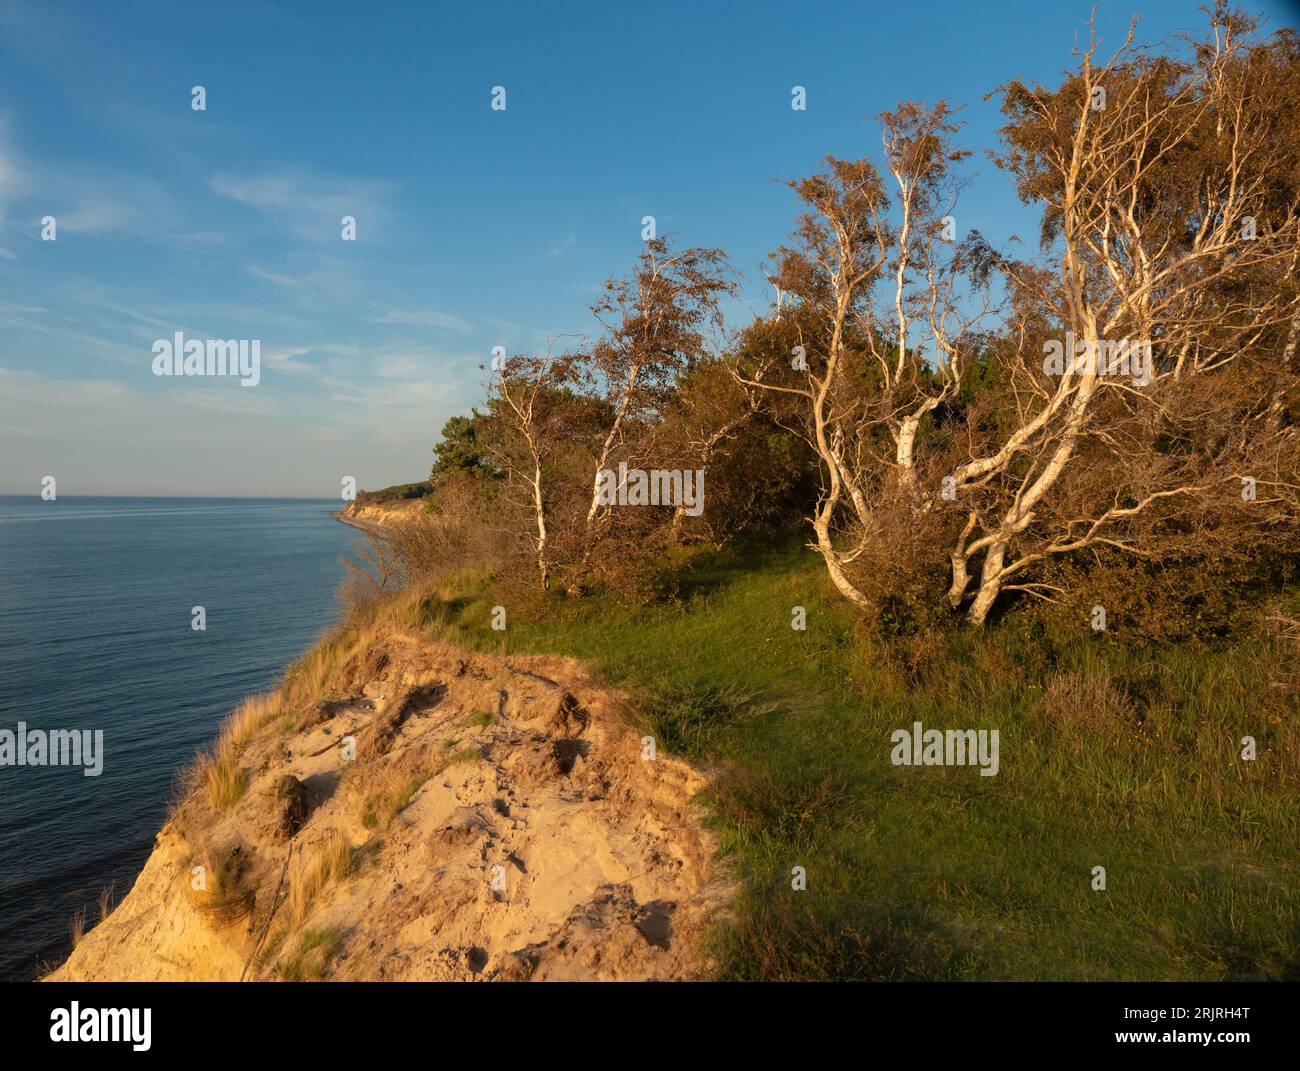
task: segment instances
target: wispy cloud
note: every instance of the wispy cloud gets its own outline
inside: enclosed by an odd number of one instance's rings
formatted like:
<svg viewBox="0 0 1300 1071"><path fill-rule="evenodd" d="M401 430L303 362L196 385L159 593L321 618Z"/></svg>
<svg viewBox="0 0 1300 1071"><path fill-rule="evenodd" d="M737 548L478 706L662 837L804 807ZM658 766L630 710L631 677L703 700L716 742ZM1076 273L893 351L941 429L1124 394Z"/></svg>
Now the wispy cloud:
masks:
<svg viewBox="0 0 1300 1071"><path fill-rule="evenodd" d="M113 198L104 196L96 191L70 191L73 205L71 211L61 211L57 216L61 231L82 234L100 234L108 232L137 229L143 218L137 207Z"/></svg>
<svg viewBox="0 0 1300 1071"><path fill-rule="evenodd" d="M453 330L462 333L471 333L474 327L466 321L453 315L429 309L423 310L404 310L390 309L368 317L371 323L397 325L425 328Z"/></svg>
<svg viewBox="0 0 1300 1071"><path fill-rule="evenodd" d="M211 188L216 194L280 219L291 233L305 241L336 242L341 240L341 219L348 215L357 220L357 240L363 241L382 230L388 218L386 203L388 184L370 181L346 181L300 172L283 172L250 177L236 177L218 174L211 181Z"/></svg>
<svg viewBox="0 0 1300 1071"><path fill-rule="evenodd" d="M6 113L0 112L0 225L3 225L7 217L9 206L18 193L21 186L19 162L9 134L10 121ZM0 255L6 255L8 259L16 259L15 255L0 248Z"/></svg>
<svg viewBox="0 0 1300 1071"><path fill-rule="evenodd" d="M288 258L292 263L273 269L258 263L247 264L244 269L252 276L293 296L302 308L317 314L353 303L366 291L367 279L363 270L346 255L332 256L315 249ZM276 295L274 301L281 304L284 300Z"/></svg>
<svg viewBox="0 0 1300 1071"><path fill-rule="evenodd" d="M560 256L568 250L574 247L577 243L577 236L571 232L566 234L560 242L546 250L538 260L552 259Z"/></svg>
<svg viewBox="0 0 1300 1071"><path fill-rule="evenodd" d="M315 373L320 370L316 365L295 359L313 352L313 347L302 347L300 348L264 348L262 352L262 358L269 368L278 372L301 373Z"/></svg>
<svg viewBox="0 0 1300 1071"><path fill-rule="evenodd" d="M305 288L307 284L302 280L273 272L256 265L249 265L247 269L249 273L258 278L276 285L291 289L300 290Z"/></svg>

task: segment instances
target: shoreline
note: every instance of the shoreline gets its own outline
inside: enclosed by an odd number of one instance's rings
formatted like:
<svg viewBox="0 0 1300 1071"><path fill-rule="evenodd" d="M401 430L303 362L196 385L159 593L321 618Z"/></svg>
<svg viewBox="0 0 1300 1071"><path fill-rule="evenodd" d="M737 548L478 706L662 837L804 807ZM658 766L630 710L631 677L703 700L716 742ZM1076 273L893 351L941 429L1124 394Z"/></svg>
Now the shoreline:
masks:
<svg viewBox="0 0 1300 1071"><path fill-rule="evenodd" d="M48 898L23 897L14 888L1 898L13 927L0 944L0 969L6 979L30 984L67 956L70 920L85 909L88 927L101 910L95 903L107 890L112 907L137 881L168 813L177 777L216 741L219 727L242 702L272 685L330 629L340 610L335 592L346 576L338 557L356 557L354 538L320 523L322 501L283 502L264 498L171 500L107 495L92 509L84 508L100 496L65 496L75 515L95 513L68 527L50 510L50 524L3 524L13 556L5 573L14 607L33 615L51 638L53 657L76 666L79 675L116 676L137 699L108 694L93 714L85 712L77 684L65 680L36 688L38 659L23 657L17 631L0 630L19 655L15 664L16 707L40 713L26 715L29 750L33 725L105 738L93 751L104 776L83 777L82 762L52 762L3 769L15 818L35 825L66 806L87 815L68 835L74 866L53 849L5 855L6 868L18 879L49 890ZM42 546L69 557L89 540L105 574L78 579L77 593L101 598L127 584L136 596L112 611L101 636L73 615L43 609L43 583L22 577L25 548ZM227 540L230 533L243 533L256 548L237 568L189 566L214 539ZM175 580L161 582L135 548L145 542L159 549L155 561L168 579L183 576L197 597L184 599L184 613L176 613ZM215 674L193 651L211 651L207 639L219 637L227 671ZM143 619L160 621L156 644L136 645L130 640ZM191 629L190 603L207 604L207 630ZM222 591L238 604L219 620L212 613ZM23 501L5 500L6 519L29 513ZM139 724L161 723L166 710L168 732L138 734ZM55 583L55 595L73 592L71 575ZM129 822L111 817L126 812Z"/></svg>
<svg viewBox="0 0 1300 1071"><path fill-rule="evenodd" d="M375 536L384 537L387 527L403 519L420 515L422 511L417 508L419 500L405 500L400 503L382 503L358 504L355 500L332 512L332 516L341 523Z"/></svg>
<svg viewBox="0 0 1300 1071"><path fill-rule="evenodd" d="M715 965L705 937L735 893L698 800L708 776L680 758L664 755L647 764L623 694L600 684L578 660L554 655L496 655L430 639L399 623L360 635L324 637L308 652L316 673L307 687L290 681L235 708L208 769L165 819L146 862L123 899L38 981L423 980L685 980L711 977ZM195 868L239 858L214 887L193 888L188 879ZM352 733L367 757L361 766L345 767L336 744ZM241 774L238 790L223 795L211 774L224 767ZM283 876L298 890L307 872L323 875L305 895L281 896ZM673 934L672 942L646 938L647 917ZM428 932L411 933L412 918L423 918ZM616 775L622 791L606 791Z"/></svg>
<svg viewBox="0 0 1300 1071"><path fill-rule="evenodd" d="M340 523L366 533L378 536L382 536L382 527L376 523L363 520L359 518L348 516L346 512L347 506L342 509L332 512L331 516Z"/></svg>

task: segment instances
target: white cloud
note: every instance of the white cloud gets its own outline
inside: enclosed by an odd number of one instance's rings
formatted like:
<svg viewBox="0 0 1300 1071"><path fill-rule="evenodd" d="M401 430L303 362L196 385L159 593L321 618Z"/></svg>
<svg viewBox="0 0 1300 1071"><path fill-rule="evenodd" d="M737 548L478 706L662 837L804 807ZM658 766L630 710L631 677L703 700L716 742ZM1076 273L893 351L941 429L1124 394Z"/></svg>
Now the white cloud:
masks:
<svg viewBox="0 0 1300 1071"><path fill-rule="evenodd" d="M272 272L255 265L249 265L247 269L249 273L258 278L276 285L292 289L302 289L307 286L302 280Z"/></svg>
<svg viewBox="0 0 1300 1071"><path fill-rule="evenodd" d="M65 232L92 234L140 228L143 221L139 208L114 199L104 197L95 191L71 191L70 198L74 206L70 211L59 211L57 218L60 229Z"/></svg>
<svg viewBox="0 0 1300 1071"><path fill-rule="evenodd" d="M36 330L45 330L44 326L37 322L37 318L46 315L48 310L42 307L6 301L0 301L0 326L21 327Z"/></svg>
<svg viewBox="0 0 1300 1071"><path fill-rule="evenodd" d="M0 112L0 225L6 219L9 207L20 192L23 184L20 175L20 165L9 136L9 119L5 113ZM9 259L17 259L14 255L6 250L0 250L0 255L5 255Z"/></svg>
<svg viewBox="0 0 1300 1071"><path fill-rule="evenodd" d="M262 353L263 362L271 369L277 372L302 373L314 373L320 371L315 365L295 359L313 351L311 347L305 348L281 348L275 349L263 348Z"/></svg>
<svg viewBox="0 0 1300 1071"><path fill-rule="evenodd" d="M111 379L53 379L39 372L0 367L0 430L6 445L5 464L0 471L0 493L36 493L42 475L55 475L60 494L166 494L338 496L341 475L354 475L363 487L379 487L422 477L431 429L466 407L466 401L453 395L456 384L417 380L376 380L363 374L331 381L328 395L281 395L263 388L243 388L235 381L171 381L159 390L150 376L140 386Z"/></svg>
<svg viewBox="0 0 1300 1071"><path fill-rule="evenodd" d="M387 310L369 318L371 323L408 326L425 328L453 330L462 333L469 333L473 331L472 325L459 317L434 310Z"/></svg>
<svg viewBox="0 0 1300 1071"><path fill-rule="evenodd" d="M341 218L351 216L357 220L357 239L363 241L382 230L388 216L384 202L388 184L369 181L344 181L297 172L240 178L217 174L211 181L211 188L216 194L281 219L289 230L301 239L319 242L341 242Z"/></svg>

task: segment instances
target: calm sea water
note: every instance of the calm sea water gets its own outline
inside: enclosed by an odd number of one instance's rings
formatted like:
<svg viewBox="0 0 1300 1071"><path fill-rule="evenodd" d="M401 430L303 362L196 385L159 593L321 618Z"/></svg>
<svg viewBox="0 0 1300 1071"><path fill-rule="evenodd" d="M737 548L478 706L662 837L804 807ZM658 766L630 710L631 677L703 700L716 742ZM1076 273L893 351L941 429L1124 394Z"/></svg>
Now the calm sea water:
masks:
<svg viewBox="0 0 1300 1071"><path fill-rule="evenodd" d="M176 772L213 738L220 719L245 695L264 688L336 618L341 556L350 550L358 534L330 517L337 501L59 497L56 502L0 495L0 728L103 729L103 773L87 778L80 767L0 767L0 979L31 979L43 965L57 964L69 949L69 920L80 906L95 920L100 889L113 883L115 902L129 889L147 857L167 809ZM206 632L191 629L191 608L206 607Z"/></svg>

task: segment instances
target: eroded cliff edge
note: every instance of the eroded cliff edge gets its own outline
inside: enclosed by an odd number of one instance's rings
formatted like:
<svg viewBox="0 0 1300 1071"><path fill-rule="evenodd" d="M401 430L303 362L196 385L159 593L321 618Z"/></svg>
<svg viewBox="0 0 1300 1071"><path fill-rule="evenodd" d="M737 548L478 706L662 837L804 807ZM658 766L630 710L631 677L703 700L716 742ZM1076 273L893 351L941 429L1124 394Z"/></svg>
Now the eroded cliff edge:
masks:
<svg viewBox="0 0 1300 1071"><path fill-rule="evenodd" d="M699 772L662 754L651 759L618 694L593 683L579 662L550 656L509 657L475 653L423 639L394 624L342 630L319 644L271 695L250 700L230 719L212 756L199 765L133 888L109 917L88 933L51 979L117 980L350 979L674 979L706 976L712 968L702 948L707 930L724 912L729 893L696 798L706 782Z"/></svg>

